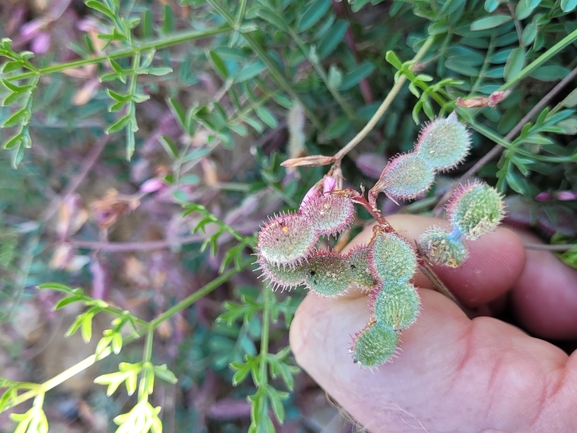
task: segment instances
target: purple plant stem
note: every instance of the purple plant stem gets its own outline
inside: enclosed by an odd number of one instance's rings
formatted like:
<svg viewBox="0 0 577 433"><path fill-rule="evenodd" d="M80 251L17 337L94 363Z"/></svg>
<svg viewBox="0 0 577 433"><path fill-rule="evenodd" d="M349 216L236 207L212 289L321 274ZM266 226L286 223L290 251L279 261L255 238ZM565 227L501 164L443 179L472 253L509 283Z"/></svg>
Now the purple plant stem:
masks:
<svg viewBox="0 0 577 433"><path fill-rule="evenodd" d="M105 146L110 141L110 136L106 135L103 135L93 143L90 150L82 163L81 169L79 173L73 177L61 194L51 201L45 210L41 215L41 221L48 221L59 209L66 197L75 192L84 180L98 159Z"/></svg>

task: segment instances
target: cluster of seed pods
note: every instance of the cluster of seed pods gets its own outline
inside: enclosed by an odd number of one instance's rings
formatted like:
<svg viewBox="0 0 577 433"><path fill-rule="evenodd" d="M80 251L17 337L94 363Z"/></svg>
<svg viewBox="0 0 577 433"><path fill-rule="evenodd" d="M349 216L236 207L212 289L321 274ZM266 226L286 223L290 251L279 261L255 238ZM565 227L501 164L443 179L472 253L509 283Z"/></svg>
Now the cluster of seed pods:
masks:
<svg viewBox="0 0 577 433"><path fill-rule="evenodd" d="M351 349L354 361L364 367L376 367L392 359L398 346L400 332L416 321L421 307L418 293L411 281L417 269L417 253L409 241L379 225L375 226L369 245L357 247L345 255L329 250L317 250L317 243L322 236L336 235L348 229L355 219L354 203L347 195L335 194L325 181L325 189L314 188L307 194L298 212L278 215L262 228L258 236L258 261L264 276L277 287L290 288L303 285L316 294L325 297L337 297L353 287L369 293L369 304L372 314L365 328L355 335ZM413 152L396 157L387 166L369 196L383 192L394 198L409 198L417 196L430 187L435 171L448 169L463 160L469 148L469 136L465 127L452 115L445 119L437 119L423 129ZM418 242L421 252L433 263L456 267L466 259L467 251L463 239L473 240L493 230L502 218L502 203L500 195L493 189L480 183L472 183L458 190L448 206L448 216L453 228L450 232L434 227L426 231Z"/></svg>

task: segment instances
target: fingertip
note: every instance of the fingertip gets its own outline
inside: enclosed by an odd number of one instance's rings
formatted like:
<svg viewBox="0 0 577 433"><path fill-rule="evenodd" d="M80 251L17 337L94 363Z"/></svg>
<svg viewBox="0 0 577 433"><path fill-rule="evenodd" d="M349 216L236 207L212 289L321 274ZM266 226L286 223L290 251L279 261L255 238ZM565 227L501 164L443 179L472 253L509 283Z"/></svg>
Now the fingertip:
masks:
<svg viewBox="0 0 577 433"><path fill-rule="evenodd" d="M511 301L518 321L527 331L536 336L549 339L572 339L577 338L577 270L566 265L550 251L542 250L526 250L526 263L522 273L511 291ZM529 243L542 243L536 236L525 233L520 233Z"/></svg>

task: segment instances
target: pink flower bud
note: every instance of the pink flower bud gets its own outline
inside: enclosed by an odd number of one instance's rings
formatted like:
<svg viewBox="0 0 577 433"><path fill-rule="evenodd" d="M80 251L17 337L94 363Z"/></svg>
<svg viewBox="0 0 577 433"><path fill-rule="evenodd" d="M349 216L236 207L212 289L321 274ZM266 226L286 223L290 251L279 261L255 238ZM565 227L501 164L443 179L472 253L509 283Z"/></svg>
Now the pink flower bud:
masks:
<svg viewBox="0 0 577 433"><path fill-rule="evenodd" d="M576 193L572 191L559 191L554 194L556 198L560 201L569 201L576 200L577 198L577 193Z"/></svg>
<svg viewBox="0 0 577 433"><path fill-rule="evenodd" d="M336 178L335 178L331 176L325 176L323 179L323 192L325 193L333 191L336 185Z"/></svg>
<svg viewBox="0 0 577 433"><path fill-rule="evenodd" d="M163 189L167 186L165 182L162 180L158 178L151 178L146 181L142 184L140 188L140 192L147 193L151 193L159 191Z"/></svg>
<svg viewBox="0 0 577 433"><path fill-rule="evenodd" d="M538 194L534 199L537 201L543 202L548 201L551 199L551 194L547 192L542 192Z"/></svg>
<svg viewBox="0 0 577 433"><path fill-rule="evenodd" d="M50 44L51 40L50 34L47 32L39 32L36 36L32 41L31 46L31 51L39 55L47 53L50 48Z"/></svg>

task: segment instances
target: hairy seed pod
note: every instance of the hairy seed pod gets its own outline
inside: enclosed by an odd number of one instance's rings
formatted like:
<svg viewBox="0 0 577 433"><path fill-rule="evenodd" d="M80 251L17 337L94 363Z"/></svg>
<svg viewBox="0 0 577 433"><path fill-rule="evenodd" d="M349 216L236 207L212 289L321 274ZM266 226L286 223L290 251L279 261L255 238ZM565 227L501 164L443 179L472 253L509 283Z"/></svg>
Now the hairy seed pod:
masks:
<svg viewBox="0 0 577 433"><path fill-rule="evenodd" d="M461 265L468 258L468 250L466 246L460 238L445 230L437 227L429 227L419 238L418 243L420 248L427 258L433 263L455 268Z"/></svg>
<svg viewBox="0 0 577 433"><path fill-rule="evenodd" d="M350 269L345 259L336 252L326 251L319 251L311 255L307 261L306 266L307 273L305 283L314 293L324 297L335 297L345 292L349 286L351 278Z"/></svg>
<svg viewBox="0 0 577 433"><path fill-rule="evenodd" d="M398 342L398 335L393 329L380 325L372 318L365 328L356 334L354 338L351 350L354 362L359 364L360 366L370 368L380 366L393 358Z"/></svg>
<svg viewBox="0 0 577 433"><path fill-rule="evenodd" d="M289 289L303 284L308 274L308 268L305 262L297 264L293 266L280 265L269 262L262 255L258 260L263 276L274 284L275 288L279 287L283 289Z"/></svg>
<svg viewBox="0 0 577 433"><path fill-rule="evenodd" d="M374 272L371 264L372 262L372 249L367 246L359 246L349 252L346 257L346 261L350 269L351 279L351 284L361 290L366 291L370 291L376 288L380 283L378 277Z"/></svg>
<svg viewBox="0 0 577 433"><path fill-rule="evenodd" d="M458 121L454 111L448 118L440 119L436 119L426 125L422 130L415 148L416 152L422 157L433 170L438 171L449 170L462 162L467 155L471 144L470 135L465 125Z"/></svg>
<svg viewBox="0 0 577 433"><path fill-rule="evenodd" d="M449 220L452 224L454 229L467 239L474 240L494 230L497 226L503 217L503 203L502 198L498 192L493 188L485 184L478 182L473 182L460 187L453 195L447 209Z"/></svg>
<svg viewBox="0 0 577 433"><path fill-rule="evenodd" d="M374 291L370 294L370 305L372 305L373 313L376 320L379 324L393 329L397 331L408 327L414 323L419 315L420 305L420 298L414 286L409 283L402 283L390 285Z"/></svg>
<svg viewBox="0 0 577 433"><path fill-rule="evenodd" d="M258 238L257 247L261 256L265 258L268 262L280 265L286 265L293 266L301 262L313 249L318 239L318 235L309 224L307 224L299 214L287 214L278 216L259 231Z"/></svg>
<svg viewBox="0 0 577 433"><path fill-rule="evenodd" d="M385 286L392 284L398 284L407 282L412 278L416 271L417 265L417 261L415 252L408 242L396 234L384 232L375 227L375 235L372 243L373 259L372 267L375 273L381 280Z"/></svg>
<svg viewBox="0 0 577 433"><path fill-rule="evenodd" d="M354 206L352 202L349 198L343 196L328 194L324 194L317 198L310 200L301 208L301 212L305 221L315 230L321 235L331 235L340 233L348 228L354 220L355 214Z"/></svg>
<svg viewBox="0 0 577 433"><path fill-rule="evenodd" d="M415 152L403 154L391 160L384 169L378 182L379 189L394 199L405 200L412 199L428 190L432 184L434 179L434 172L423 158Z"/></svg>

